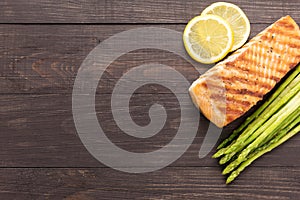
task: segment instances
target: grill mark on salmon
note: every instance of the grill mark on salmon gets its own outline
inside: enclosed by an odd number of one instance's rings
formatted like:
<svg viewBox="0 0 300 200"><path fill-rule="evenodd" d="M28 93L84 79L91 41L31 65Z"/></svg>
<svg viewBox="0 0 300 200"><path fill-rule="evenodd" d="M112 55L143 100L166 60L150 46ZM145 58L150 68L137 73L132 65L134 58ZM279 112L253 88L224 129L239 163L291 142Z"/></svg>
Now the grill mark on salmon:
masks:
<svg viewBox="0 0 300 200"><path fill-rule="evenodd" d="M271 90L272 88L272 86L268 84L260 82L255 81L257 80L253 80L245 79L244 77L240 78L242 77L237 77L236 76L235 81L237 81L244 84L254 84L252 85L258 84L259 88L264 88L268 90ZM231 84L232 80L233 79L227 78L223 78L223 81L229 83L227 84Z"/></svg>
<svg viewBox="0 0 300 200"><path fill-rule="evenodd" d="M193 83L189 90L191 96L194 103L202 112L205 116L218 126L222 127L230 123L244 114L267 94L284 76L300 62L300 32L298 26L289 15L280 19L270 26L265 29L252 39L240 49L235 52L209 70Z"/></svg>
<svg viewBox="0 0 300 200"><path fill-rule="evenodd" d="M234 70L239 70L243 72L243 73L247 73L255 76L259 78L266 78L265 70L266 70L270 69L265 67L266 66L261 66L260 64L256 62L257 63L252 63L252 65L256 66L261 68L261 70L255 71L252 69L246 68L246 69L239 65L232 65L232 63L227 63L226 66L228 69L229 70L233 69ZM249 61L249 63L251 63L249 59L246 56L244 60L245 62ZM276 77L275 75L272 76ZM285 70L285 72L284 75L286 72ZM278 76L277 78L279 78Z"/></svg>
<svg viewBox="0 0 300 200"><path fill-rule="evenodd" d="M238 103L237 104L245 107L245 108L249 106L251 104L247 101L235 99L231 97L229 97L225 100L227 100L227 103L232 104Z"/></svg>
<svg viewBox="0 0 300 200"><path fill-rule="evenodd" d="M280 27L284 27L286 31L287 30L295 28L294 27L294 25L290 23L287 22L289 21L285 21L281 20L282 21L278 21L276 25ZM281 30L279 29L275 29L279 31Z"/></svg>
<svg viewBox="0 0 300 200"><path fill-rule="evenodd" d="M270 29L267 34L262 36L261 39L261 40L265 40L265 42L269 42L274 41L276 42L277 41L273 39L277 36L275 35L280 35L282 38L279 39L285 39L283 38L290 39L290 37L292 37L291 40L299 40L300 38L299 36L296 36L293 34L294 33L287 30L283 31L279 29L275 30L276 29ZM291 45L294 43L289 43L291 44L287 44L287 45Z"/></svg>
<svg viewBox="0 0 300 200"><path fill-rule="evenodd" d="M235 99L231 97L227 97L226 100L228 104L229 102L229 105L235 105L235 107L238 107L243 109L244 110L248 107L250 103L247 101L236 99ZM212 95L211 98L213 99L220 100L218 99L223 99L223 97L224 96L220 95L214 94L216 95ZM227 108L229 108L228 106Z"/></svg>
<svg viewBox="0 0 300 200"><path fill-rule="evenodd" d="M242 110L232 109L229 107L227 107L226 112L227 115L240 115L244 113L244 111Z"/></svg>
<svg viewBox="0 0 300 200"><path fill-rule="evenodd" d="M230 85L234 82L238 82L248 84L250 83L261 86L258 88L260 89L251 88L247 89L241 88L233 88L227 87L229 88L224 88L217 83L218 79L212 78L209 83L209 89L211 90L220 91L225 89L227 93L238 94L244 94L250 96L258 97L261 98L265 93L265 91L268 91L272 89L272 86L268 84L264 84L255 80L254 81L245 79L246 78L235 77L233 81L232 79L225 77L223 77L222 80L224 83L228 83ZM202 86L207 89L208 89L207 83ZM259 91L259 89L261 90L263 91Z"/></svg>
<svg viewBox="0 0 300 200"><path fill-rule="evenodd" d="M264 93L256 91L252 91L246 88L237 89L231 88L225 88L225 90L227 93L235 94L239 94L251 96L258 97L260 98L264 96ZM210 85L209 89L212 90L220 90L224 89L220 86L212 85ZM213 94L212 97L213 99Z"/></svg>
<svg viewBox="0 0 300 200"><path fill-rule="evenodd" d="M224 74L222 78L222 80L230 85L232 85L233 80L234 81L238 81L242 83L249 84L253 83L254 84L262 84L259 86L270 89L273 87L270 85L265 83L259 82L258 81L259 78L258 75L262 75L262 73L258 73L250 71L249 70L249 69L237 67L233 66L235 67L226 66L229 70L232 69L230 74ZM221 78L211 77L210 78L210 83L213 84L213 81L214 79L217 84L220 79ZM241 77L236 76L236 74L246 74L246 76L239 76ZM249 75L250 77L254 77L254 80L249 79ZM266 78L268 77L262 76L260 77L262 78ZM275 79L279 77L274 76ZM285 69L284 74L287 72ZM231 75L229 78L228 75Z"/></svg>
<svg viewBox="0 0 300 200"><path fill-rule="evenodd" d="M280 50L280 45L278 45L272 44L272 46L267 44L261 44L262 48L268 49L269 47L268 53L272 53L272 58L271 56L272 63L277 64L282 64L280 63L287 64L287 61L285 59L281 59L282 56ZM253 64L257 64L259 62L256 60L251 60L250 56L246 56L244 60L246 61L253 62ZM249 54L253 56L257 56L255 51L253 50L255 49L249 49ZM277 72L283 73L285 74L287 70L279 68L278 70L277 68ZM299 47L300 49L300 46Z"/></svg>
<svg viewBox="0 0 300 200"><path fill-rule="evenodd" d="M254 83L252 84L256 84L253 86L258 86L262 87L264 86L268 88L272 87L272 81L275 81L276 83L276 80L280 79L280 78L274 75L271 75L265 74L265 72L256 73L256 72L240 70L241 69L237 68L234 70L237 71L240 73L247 73L247 76L243 76L239 77L236 75L232 78L228 77L224 77L223 80L227 80L229 81L235 79L233 80L240 79L246 79L245 83L249 79L248 84ZM266 82L262 82L259 80L264 79L268 80ZM252 80L249 78L253 78Z"/></svg>
<svg viewBox="0 0 300 200"><path fill-rule="evenodd" d="M235 69L231 71L235 71L235 74L240 74L240 77L236 76L234 76L234 80L233 80L232 76L231 78L229 77L224 76L222 79L228 83L226 84L232 85L232 81L241 80L241 82L249 85L254 85L257 89L264 88L272 89L273 88L272 83L272 81L276 81L274 79L278 78L274 76L270 77L267 76L263 73L255 73L239 68L235 68ZM268 81L263 82L258 80L265 79ZM243 79L246 81L242 81Z"/></svg>
<svg viewBox="0 0 300 200"><path fill-rule="evenodd" d="M235 89L230 88L226 89L226 92L233 94L239 94L251 96L258 97L260 98L264 96L264 93L256 92L254 92L250 90L245 88L243 89Z"/></svg>

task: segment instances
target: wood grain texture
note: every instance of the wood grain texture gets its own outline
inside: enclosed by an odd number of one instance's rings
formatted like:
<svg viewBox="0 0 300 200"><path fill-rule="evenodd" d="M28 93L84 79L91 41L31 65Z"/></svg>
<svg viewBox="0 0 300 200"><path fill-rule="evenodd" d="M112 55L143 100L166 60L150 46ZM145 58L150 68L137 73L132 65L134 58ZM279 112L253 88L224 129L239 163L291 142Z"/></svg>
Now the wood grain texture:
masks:
<svg viewBox="0 0 300 200"><path fill-rule="evenodd" d="M26 1L20 0L5 0L0 2L0 22L3 23L185 23L193 17L200 14L203 9L215 1L211 0L204 1L196 0L183 1L181 0L145 0L141 1L137 0L85 0L64 0L55 2L48 0L30 0ZM291 0L287 1L283 0L264 1L258 0L249 1L245 0L231 0L230 2L235 3L243 9L252 23L269 23L285 15L289 14L297 20L300 19L298 10L300 3L298 0Z"/></svg>
<svg viewBox="0 0 300 200"><path fill-rule="evenodd" d="M232 185L227 186L223 184L225 178L219 175L220 171L219 167L188 167L184 168L170 167L165 169L150 173L142 174L129 174L120 172L107 168L103 169L93 168L63 169L50 168L28 169L27 168L19 169L12 168L8 169L0 169L0 196L6 199L67 199L71 200L84 199L145 199L199 199L203 200L220 199L230 200L235 199L292 199L296 200L300 196L299 187L299 180L300 168L285 168L281 167L275 168L250 168L243 173L243 177L238 178Z"/></svg>
<svg viewBox="0 0 300 200"><path fill-rule="evenodd" d="M0 95L1 105L0 117L1 121L1 135L0 144L1 148L0 159L0 167L98 167L103 165L94 159L86 150L77 135L72 115L72 100L71 95L59 94L45 94L41 95ZM159 103L165 107L168 115L165 126L157 135L147 139L139 139L126 135L123 131L119 129L112 116L110 105L110 94L99 94L96 98L96 110L100 125L107 136L119 147L132 152L150 152L159 149L168 143L176 135L180 120L180 108L174 95L169 93L150 92L150 94L144 93L133 94L131 101L130 111L133 121L141 126L146 125L150 122L148 114L149 107L155 103ZM287 142L257 161L253 166L263 166L267 167L276 166L291 166L300 167L300 161L297 152L300 146L300 138L296 136ZM198 159L198 153L208 129L209 122L201 115L197 136L187 152L178 160L171 165L174 166L217 166L217 160L210 158L215 149L203 159ZM239 122L239 120L223 130L222 138L226 137Z"/></svg>
<svg viewBox="0 0 300 200"><path fill-rule="evenodd" d="M117 25L119 26L111 25L45 25L2 25L0 29L0 93L10 94L11 93L71 93L76 75L81 64L90 51L98 45L102 41L117 33L135 28L150 27L147 25ZM181 73L191 82L195 80L199 75L193 66L179 56L172 53L160 50L150 50L142 49L124 55L111 64L102 77L102 81L99 85L98 93L111 93L107 88L113 87L121 76L128 70L139 65L151 62L164 64L172 67ZM253 24L250 39L254 36L270 24ZM152 27L161 27L183 32L184 25L152 25ZM210 67L202 65L196 69L203 73ZM180 87L179 80L173 79L169 81L172 81ZM168 41L172 43L178 44L178 41ZM127 80L131 82L136 80Z"/></svg>
<svg viewBox="0 0 300 200"><path fill-rule="evenodd" d="M255 162L231 185L227 186L216 159L210 158L215 149L203 159L198 158L199 150L207 131L209 122L201 115L197 134L192 144L182 157L166 168L151 173L131 174L116 171L99 162L91 156L82 144L77 134L72 115L72 89L79 67L89 52L101 42L113 35L129 29L152 26L168 28L182 32L186 23L208 5L216 1L150 0L141 1L135 0L64 0L60 1L40 0L2 0L0 4L0 199L117 199L235 199L300 199L300 163L298 154L300 146L300 138L296 136ZM97 114L100 124L111 141L121 148L134 152L149 152L160 148L168 143L175 135L179 125L181 115L178 101L172 92L164 87L153 84L144 86L135 91L130 100L130 113L133 121L142 127L151 121L148 114L151 105L158 103L164 106L168 115L164 128L156 136L145 139L139 139L126 135L117 125L113 119L110 106L111 92L118 80L127 71L139 65L155 61L172 67L183 75L190 83L198 77L199 72L190 64L178 56L166 51L147 49L141 49L122 56L112 63L99 82L95 101ZM279 18L289 14L300 24L299 0L251 1L230 0L245 11L251 21L251 38ZM220 140L226 137L246 117L243 117L223 130ZM181 88L181 82L175 79L169 82ZM200 73L204 73L209 67L198 67ZM138 81L134 78L126 81ZM154 73L150 70L144 73Z"/></svg>

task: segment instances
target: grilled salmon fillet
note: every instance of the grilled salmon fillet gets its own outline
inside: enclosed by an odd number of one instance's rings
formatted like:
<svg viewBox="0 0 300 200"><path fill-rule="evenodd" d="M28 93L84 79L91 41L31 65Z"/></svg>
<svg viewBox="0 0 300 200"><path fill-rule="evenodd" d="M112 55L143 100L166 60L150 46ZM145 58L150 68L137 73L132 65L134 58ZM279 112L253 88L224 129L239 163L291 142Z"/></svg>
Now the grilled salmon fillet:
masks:
<svg viewBox="0 0 300 200"><path fill-rule="evenodd" d="M208 119L219 127L225 126L244 114L259 101L293 68L300 62L300 33L299 28L295 21L289 16L285 16L280 19L268 27L252 39L240 49L231 55L226 59L220 62L198 78L189 88L190 95L194 103Z"/></svg>

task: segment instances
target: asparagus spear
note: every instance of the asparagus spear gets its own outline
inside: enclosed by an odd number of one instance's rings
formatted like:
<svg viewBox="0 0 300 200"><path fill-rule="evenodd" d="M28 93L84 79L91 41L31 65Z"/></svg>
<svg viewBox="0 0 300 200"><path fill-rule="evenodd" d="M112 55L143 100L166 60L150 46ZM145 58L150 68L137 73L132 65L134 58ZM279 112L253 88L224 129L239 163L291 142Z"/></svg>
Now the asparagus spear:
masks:
<svg viewBox="0 0 300 200"><path fill-rule="evenodd" d="M300 105L298 108L285 119L284 119L283 123L280 124L280 126L278 126L263 140L261 145L260 146L267 142L272 138L273 138L274 134L276 134L277 133L279 129L285 128L287 126L298 117L300 117ZM229 161L236 153L237 152L232 152L234 153L227 154L222 157L219 162L221 164L223 164ZM255 138L253 139L251 138L252 136L246 140L251 140L251 141L255 139ZM248 141L245 142L248 143Z"/></svg>
<svg viewBox="0 0 300 200"><path fill-rule="evenodd" d="M260 134L254 134L258 128L259 130L260 128L260 133L266 129L269 125L265 125L266 123L265 122L285 104L298 92L300 91L300 73L283 92L266 108L260 116L253 121L239 137L236 141L236 142L231 145L225 152L225 154L228 154L234 152L238 152L251 142L254 140L246 140L250 137L252 138L250 139L254 139ZM291 106L294 107L296 106Z"/></svg>
<svg viewBox="0 0 300 200"><path fill-rule="evenodd" d="M237 167L240 163L244 161L251 151L252 151L258 147L268 135L272 133L279 126L281 126L282 122L292 113L297 110L300 111L300 89L299 92L281 109L274 115L260 128L256 131L253 135L256 139L241 152L236 160L231 163L224 169L223 174L226 174L230 172ZM263 128L268 127L267 130ZM263 132L260 131L263 130Z"/></svg>
<svg viewBox="0 0 300 200"><path fill-rule="evenodd" d="M279 131L283 130L281 129L286 129L286 127L288 127L299 118L300 118L300 107L299 105L296 111L295 111L286 119L285 120L279 128L280 129L275 130L275 132L274 133L267 136L265 140L264 139L260 146L264 145L274 138L274 134L275 136L278 132Z"/></svg>
<svg viewBox="0 0 300 200"><path fill-rule="evenodd" d="M221 149L234 140L244 128L245 128L255 119L275 100L279 95L294 79L300 72L300 65L298 65L293 73L290 75L288 77L276 90L268 99L265 103L261 106L250 116L235 130L234 129L233 133L218 146L217 149ZM216 156L214 157L218 157L220 156Z"/></svg>
<svg viewBox="0 0 300 200"><path fill-rule="evenodd" d="M226 147L224 147L222 148L217 151L212 157L213 158L217 158L225 154L225 152L229 149L231 145L230 145ZM233 144L237 141L235 140L231 143Z"/></svg>
<svg viewBox="0 0 300 200"><path fill-rule="evenodd" d="M284 129L279 133L277 137L272 140L267 144L260 148L256 151L249 155L248 159L241 164L236 170L232 172L230 176L227 178L226 183L227 184L231 183L242 171L254 161L261 156L268 152L269 152L295 135L300 132L300 126L299 121L300 123L300 118L299 118L296 120L290 125L285 129ZM296 126L294 125L299 124ZM291 131L289 130L292 129Z"/></svg>
<svg viewBox="0 0 300 200"><path fill-rule="evenodd" d="M274 129L274 131L270 132L265 139L263 139L261 143L257 146L261 146L260 147L256 149L256 147L255 147L250 151L248 153L255 151L256 151L262 146L270 141L277 133L283 129L290 126L291 124L299 118L300 120L300 106L298 106L298 108L290 115L289 115L279 127ZM238 154L238 158L236 159L231 163L223 170L223 174L226 174L230 172L236 168L239 164L240 161L243 162L244 162L245 158L243 161L239 160L237 160L242 158ZM244 153L244 149L240 154ZM246 150L248 148L247 146ZM292 128L291 126L290 128Z"/></svg>
<svg viewBox="0 0 300 200"><path fill-rule="evenodd" d="M237 154L236 152L232 152L232 153L227 154L222 157L219 162L219 164L223 165L224 164L230 160L233 156Z"/></svg>

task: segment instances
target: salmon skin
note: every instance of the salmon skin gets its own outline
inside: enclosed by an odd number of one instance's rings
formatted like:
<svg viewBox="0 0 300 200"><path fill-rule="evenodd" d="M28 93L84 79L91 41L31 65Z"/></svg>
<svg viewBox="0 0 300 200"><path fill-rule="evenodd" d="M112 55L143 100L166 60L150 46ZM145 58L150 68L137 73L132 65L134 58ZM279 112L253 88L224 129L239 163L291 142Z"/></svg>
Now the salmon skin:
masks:
<svg viewBox="0 0 300 200"><path fill-rule="evenodd" d="M252 39L241 48L224 60L220 62L198 78L189 88L190 95L194 103L208 119L219 127L223 127L235 120L244 114L267 94L284 76L300 62L300 33L299 28L295 21L289 16L285 16L280 19L268 27Z"/></svg>

